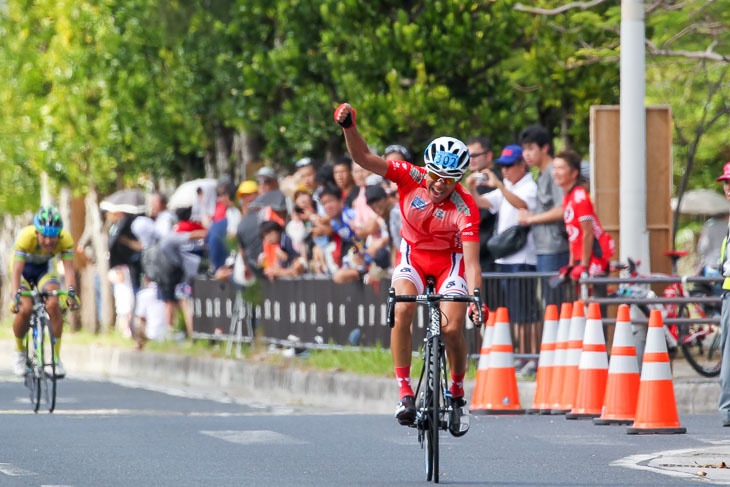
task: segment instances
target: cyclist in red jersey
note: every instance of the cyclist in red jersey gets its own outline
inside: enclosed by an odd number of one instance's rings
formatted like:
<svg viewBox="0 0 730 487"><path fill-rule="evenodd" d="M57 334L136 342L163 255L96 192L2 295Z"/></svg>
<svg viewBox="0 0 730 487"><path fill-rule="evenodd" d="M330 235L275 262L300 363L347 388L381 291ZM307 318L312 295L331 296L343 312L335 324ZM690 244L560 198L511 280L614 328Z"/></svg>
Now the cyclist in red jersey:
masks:
<svg viewBox="0 0 730 487"><path fill-rule="evenodd" d="M469 153L465 143L450 137L440 137L431 142L424 153L426 168L418 167L405 161L395 160L387 161L371 152L356 127L354 109L348 104L342 104L335 111L334 120L342 126L349 153L357 164L396 183L398 188L402 219L400 261L393 272L392 285L398 295L424 294L426 275L435 276L437 292L443 294L468 294L469 289L479 288L481 283L481 271L479 259L479 212L476 204L470 195L459 183L469 165ZM464 396L463 381L467 366L467 351L463 329L466 312L466 303L444 302L442 308L445 318L442 322L442 335L445 341L452 378L451 392L453 436L461 436L468 431L468 412ZM411 324L415 313L416 303L397 303L395 310L395 324L391 333L391 350L401 398L395 410L399 424L412 425L416 418L415 397L410 381L412 346ZM474 305L470 306L470 316L476 317Z"/></svg>

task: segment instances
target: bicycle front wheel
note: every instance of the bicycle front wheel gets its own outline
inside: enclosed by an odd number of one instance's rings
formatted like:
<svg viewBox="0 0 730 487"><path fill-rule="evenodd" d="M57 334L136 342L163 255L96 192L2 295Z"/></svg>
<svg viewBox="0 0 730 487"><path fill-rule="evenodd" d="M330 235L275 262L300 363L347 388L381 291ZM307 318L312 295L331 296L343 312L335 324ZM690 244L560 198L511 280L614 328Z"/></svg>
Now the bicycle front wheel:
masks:
<svg viewBox="0 0 730 487"><path fill-rule="evenodd" d="M700 324L687 325L680 327L680 331L679 342L682 348L683 354L687 361L697 373L705 377L715 377L719 375L721 363L720 336L720 326L709 323L698 323Z"/></svg>
<svg viewBox="0 0 730 487"><path fill-rule="evenodd" d="M426 464L427 476L427 481L439 482L439 433L441 421L440 418L440 399L441 395L440 386L441 386L440 351L437 338L433 338L429 343L428 363L429 377L426 383L428 392L430 396L428 411L428 428L426 432L426 438L427 446L426 450L427 460Z"/></svg>
<svg viewBox="0 0 730 487"><path fill-rule="evenodd" d="M29 399L35 413L37 413L40 405L41 392L40 373L42 373L42 367L39 363L39 358L37 352L37 339L34 335L31 340L29 337L26 341L26 355L28 358L28 365L25 374L25 384L29 391Z"/></svg>
<svg viewBox="0 0 730 487"><path fill-rule="evenodd" d="M44 377L46 385L46 403L50 412L55 411L57 382L55 366L57 362L57 358L55 354L55 338L48 321L42 320L43 329L47 332L47 338L44 342L44 348L43 352L44 362Z"/></svg>

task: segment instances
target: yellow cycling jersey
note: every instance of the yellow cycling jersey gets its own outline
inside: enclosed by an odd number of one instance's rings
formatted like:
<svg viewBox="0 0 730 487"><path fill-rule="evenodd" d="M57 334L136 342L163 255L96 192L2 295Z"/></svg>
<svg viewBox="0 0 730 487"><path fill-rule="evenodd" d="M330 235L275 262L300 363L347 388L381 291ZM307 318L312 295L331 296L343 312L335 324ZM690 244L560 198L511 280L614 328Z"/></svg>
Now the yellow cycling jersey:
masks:
<svg viewBox="0 0 730 487"><path fill-rule="evenodd" d="M25 261L23 276L39 276L49 271L49 263L54 256L59 255L63 261L73 259L73 250L74 244L72 236L66 230L62 230L57 243L52 252L48 253L43 250L38 241L35 226L31 225L22 229L14 244L13 251L13 256L11 262L11 272L12 270L13 261Z"/></svg>

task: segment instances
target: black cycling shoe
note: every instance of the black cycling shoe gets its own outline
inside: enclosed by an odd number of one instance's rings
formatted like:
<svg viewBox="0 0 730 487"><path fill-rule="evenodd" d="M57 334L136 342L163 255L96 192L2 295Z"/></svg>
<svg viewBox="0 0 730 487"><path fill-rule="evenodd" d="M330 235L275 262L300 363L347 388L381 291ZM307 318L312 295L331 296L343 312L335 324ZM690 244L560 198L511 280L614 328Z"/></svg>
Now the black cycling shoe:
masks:
<svg viewBox="0 0 730 487"><path fill-rule="evenodd" d="M460 437L466 434L469 429L470 417L466 401L463 396L462 397L452 398L450 399L452 409L450 415L449 430L453 437Z"/></svg>
<svg viewBox="0 0 730 487"><path fill-rule="evenodd" d="M416 417L415 396L407 395L400 400L395 411L395 416L400 425L410 426L414 424Z"/></svg>

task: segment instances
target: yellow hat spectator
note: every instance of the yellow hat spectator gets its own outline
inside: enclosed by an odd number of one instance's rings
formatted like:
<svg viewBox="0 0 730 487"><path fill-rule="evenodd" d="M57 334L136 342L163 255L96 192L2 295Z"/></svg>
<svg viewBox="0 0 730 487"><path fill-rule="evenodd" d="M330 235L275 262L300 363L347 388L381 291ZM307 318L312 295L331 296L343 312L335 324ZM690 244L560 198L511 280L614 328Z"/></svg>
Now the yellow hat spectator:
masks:
<svg viewBox="0 0 730 487"><path fill-rule="evenodd" d="M240 198L244 195L258 193L259 187L256 181L246 180L241 183L238 188L236 194L236 198Z"/></svg>

